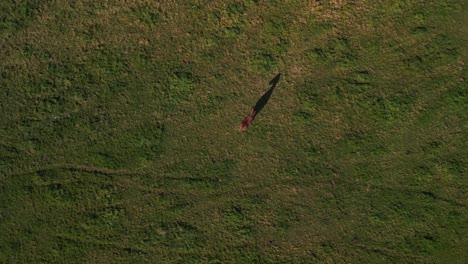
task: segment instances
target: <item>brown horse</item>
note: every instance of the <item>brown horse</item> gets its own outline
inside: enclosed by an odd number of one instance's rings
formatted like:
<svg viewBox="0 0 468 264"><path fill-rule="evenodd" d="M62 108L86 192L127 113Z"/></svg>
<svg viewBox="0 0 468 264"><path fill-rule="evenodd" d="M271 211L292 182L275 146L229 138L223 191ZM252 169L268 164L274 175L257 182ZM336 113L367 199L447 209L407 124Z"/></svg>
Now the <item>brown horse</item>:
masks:
<svg viewBox="0 0 468 264"><path fill-rule="evenodd" d="M240 127L240 131L245 132L254 119L257 113L254 107L251 107L251 109L250 114L246 117L245 117L241 123Z"/></svg>

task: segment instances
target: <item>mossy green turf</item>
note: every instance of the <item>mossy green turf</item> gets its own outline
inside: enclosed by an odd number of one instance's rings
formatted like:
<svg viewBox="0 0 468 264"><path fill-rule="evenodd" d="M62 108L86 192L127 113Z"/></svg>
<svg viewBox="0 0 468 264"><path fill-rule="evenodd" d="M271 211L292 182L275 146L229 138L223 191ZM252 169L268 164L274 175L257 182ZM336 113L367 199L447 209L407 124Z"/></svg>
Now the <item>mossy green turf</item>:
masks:
<svg viewBox="0 0 468 264"><path fill-rule="evenodd" d="M255 0L219 1L3 1L0 5L0 99L0 263L94 262L99 263L179 262L184 263L297 263L301 262L350 263L463 263L467 260L466 145L466 76L467 36L465 4L462 0L412 1L273 1ZM237 131L240 123L277 73L283 73L273 96L245 134Z"/></svg>

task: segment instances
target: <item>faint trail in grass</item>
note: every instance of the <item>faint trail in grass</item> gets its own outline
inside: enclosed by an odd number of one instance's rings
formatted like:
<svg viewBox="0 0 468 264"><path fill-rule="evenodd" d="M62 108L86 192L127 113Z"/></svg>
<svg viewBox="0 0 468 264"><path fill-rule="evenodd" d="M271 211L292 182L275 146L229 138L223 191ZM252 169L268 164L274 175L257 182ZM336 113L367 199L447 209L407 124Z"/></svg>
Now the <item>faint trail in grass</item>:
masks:
<svg viewBox="0 0 468 264"><path fill-rule="evenodd" d="M372 185L371 188L374 188L382 190L388 190L393 191L396 193L401 193L418 194L431 198L435 200L439 200L445 202L454 206L464 207L468 206L462 201L459 201L455 199L449 199L442 196L431 191L426 190L426 189L404 186L400 186L396 185L394 186L390 186L382 184L378 185Z"/></svg>
<svg viewBox="0 0 468 264"><path fill-rule="evenodd" d="M145 175L149 173L141 169L136 169L132 170L128 169L121 169L117 170L104 168L99 168L91 166L84 165L64 164L54 164L45 167L37 168L21 172L17 172L12 174L12 176L16 176L29 174L41 171L44 171L56 169L72 171L86 172L89 173L107 175Z"/></svg>
<svg viewBox="0 0 468 264"><path fill-rule="evenodd" d="M145 250L134 247L123 246L119 245L116 243L112 243L107 241L93 240L89 239L85 239L78 237L66 234L60 234L56 237L62 240L67 240L74 243L85 244L89 244L100 247L109 247L118 249L124 251L128 253L143 254L147 254L149 253Z"/></svg>
<svg viewBox="0 0 468 264"><path fill-rule="evenodd" d="M394 258L403 258L401 257L413 259L411 260L414 261L420 262L418 261L424 262L428 261L428 258L423 256L418 255L398 254L400 253L394 251L387 248L379 247L373 247L362 244L356 244L356 247L360 248L364 250L368 251L387 256Z"/></svg>

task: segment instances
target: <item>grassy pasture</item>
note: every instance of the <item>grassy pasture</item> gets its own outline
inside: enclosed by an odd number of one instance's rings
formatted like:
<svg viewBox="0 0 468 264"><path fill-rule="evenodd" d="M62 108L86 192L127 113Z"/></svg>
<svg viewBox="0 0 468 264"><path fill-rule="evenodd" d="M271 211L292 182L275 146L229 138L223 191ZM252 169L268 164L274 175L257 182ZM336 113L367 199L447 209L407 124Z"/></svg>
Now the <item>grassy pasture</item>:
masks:
<svg viewBox="0 0 468 264"><path fill-rule="evenodd" d="M197 0L193 1L38 0L34 1L2 1L0 12L0 262L5 263L353 263L465 263L467 242L466 115L467 92L465 59L467 55L466 5L462 0L334 1ZM269 87L268 82L278 73L283 74L270 100L245 134L237 131L241 120Z"/></svg>

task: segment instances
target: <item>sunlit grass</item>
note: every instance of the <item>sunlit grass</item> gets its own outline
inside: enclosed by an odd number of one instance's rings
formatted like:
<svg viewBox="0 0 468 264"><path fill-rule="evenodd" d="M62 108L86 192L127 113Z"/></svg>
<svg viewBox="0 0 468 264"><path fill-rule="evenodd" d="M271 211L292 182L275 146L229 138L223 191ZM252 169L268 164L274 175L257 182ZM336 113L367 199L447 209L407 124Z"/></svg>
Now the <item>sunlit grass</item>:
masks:
<svg viewBox="0 0 468 264"><path fill-rule="evenodd" d="M241 263L352 262L431 262L454 263L466 257L464 227L466 216L464 119L466 98L464 59L467 53L462 1L272 1L218 1L138 1L123 3L112 1L36 1L32 4L6 2L0 5L0 58L1 113L0 146L0 263L59 262L202 262ZM282 77L269 101L244 134L237 128L254 103L270 88L269 81L280 72Z"/></svg>

